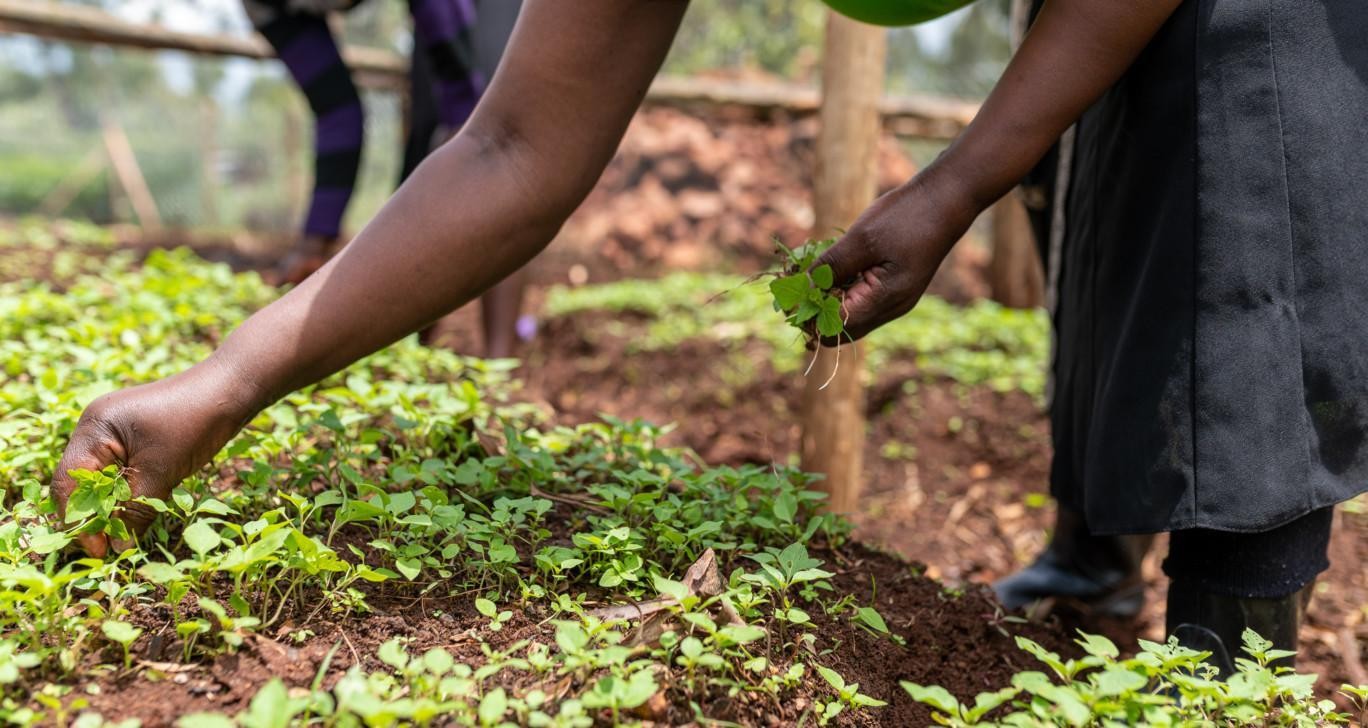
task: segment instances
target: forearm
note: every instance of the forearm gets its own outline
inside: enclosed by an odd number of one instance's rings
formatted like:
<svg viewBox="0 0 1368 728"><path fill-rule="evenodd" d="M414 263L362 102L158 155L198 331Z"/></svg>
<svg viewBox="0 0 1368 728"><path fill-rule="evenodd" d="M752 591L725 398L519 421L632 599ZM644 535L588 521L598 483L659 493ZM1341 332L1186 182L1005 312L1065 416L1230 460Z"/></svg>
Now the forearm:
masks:
<svg viewBox="0 0 1368 728"><path fill-rule="evenodd" d="M532 258L548 243L601 174L666 53L686 4L683 0L598 0L570 3L559 0L528 0L496 80L463 131L426 161L343 252L301 285L254 316L228 338L206 367L232 374L244 390L245 416L288 392L322 378L420 328L480 294Z"/></svg>
<svg viewBox="0 0 1368 728"><path fill-rule="evenodd" d="M1073 122L1119 79L1183 0L1047 0L1024 42L972 123L928 171L941 176L949 184L962 186L961 194L972 201L975 213L989 206L1020 181Z"/></svg>
<svg viewBox="0 0 1368 728"><path fill-rule="evenodd" d="M530 190L518 175L517 151L460 136L422 165L368 226L340 254L302 284L249 319L223 343L215 358L236 368L250 387L256 408L330 374L420 328L474 298L536 255L552 238L572 206L573 190Z"/></svg>

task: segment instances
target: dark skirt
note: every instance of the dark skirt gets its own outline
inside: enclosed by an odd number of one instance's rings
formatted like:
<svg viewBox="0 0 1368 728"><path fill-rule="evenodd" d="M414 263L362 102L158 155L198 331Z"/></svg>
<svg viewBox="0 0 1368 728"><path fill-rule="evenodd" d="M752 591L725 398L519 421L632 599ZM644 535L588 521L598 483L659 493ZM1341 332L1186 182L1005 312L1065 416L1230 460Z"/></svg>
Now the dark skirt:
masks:
<svg viewBox="0 0 1368 728"><path fill-rule="evenodd" d="M1057 349L1051 413L1056 451L1051 486L1061 503L1083 511L1094 531L1118 533L1200 528L1250 532L1266 530L1368 490L1368 97L1368 4L1360 0L1188 0L1175 14L1121 81L1079 121L1072 153L1057 275Z"/></svg>

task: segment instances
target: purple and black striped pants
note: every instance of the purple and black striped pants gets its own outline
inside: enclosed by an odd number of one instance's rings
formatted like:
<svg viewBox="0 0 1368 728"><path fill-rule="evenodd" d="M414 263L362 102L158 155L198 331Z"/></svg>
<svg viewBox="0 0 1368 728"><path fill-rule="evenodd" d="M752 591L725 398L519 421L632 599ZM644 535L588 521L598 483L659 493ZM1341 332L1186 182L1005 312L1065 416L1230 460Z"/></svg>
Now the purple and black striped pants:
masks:
<svg viewBox="0 0 1368 728"><path fill-rule="evenodd" d="M254 26L271 44L306 97L315 119L315 172L313 194L304 227L305 234L334 238L340 233L342 219L356 183L364 140L364 114L360 96L325 18L327 11L353 8L359 0L243 0ZM431 94L433 103L413 105L434 110L436 128L453 132L467 120L486 84L476 67L471 34L476 15L474 0L408 0L415 32L414 95ZM422 140L424 153L431 148L432 124L427 124L427 137ZM405 160L405 175L417 162ZM421 125L411 122L410 134Z"/></svg>

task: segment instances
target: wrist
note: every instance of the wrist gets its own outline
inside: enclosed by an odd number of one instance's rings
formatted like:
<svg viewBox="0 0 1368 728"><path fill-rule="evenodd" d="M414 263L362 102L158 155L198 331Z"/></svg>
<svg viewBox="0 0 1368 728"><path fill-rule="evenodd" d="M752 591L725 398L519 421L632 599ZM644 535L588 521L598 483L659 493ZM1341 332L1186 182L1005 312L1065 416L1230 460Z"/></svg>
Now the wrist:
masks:
<svg viewBox="0 0 1368 728"><path fill-rule="evenodd" d="M957 142L935 159L919 176L925 176L929 179L938 198L951 212L960 218L968 218L964 223L966 227L1011 188L1010 184L1004 185L993 176L994 169L987 165L975 163L973 151Z"/></svg>
<svg viewBox="0 0 1368 728"><path fill-rule="evenodd" d="M186 373L205 378L206 387L205 391L213 393L217 425L235 432L242 427L273 401L272 390L256 377L231 354L220 349Z"/></svg>

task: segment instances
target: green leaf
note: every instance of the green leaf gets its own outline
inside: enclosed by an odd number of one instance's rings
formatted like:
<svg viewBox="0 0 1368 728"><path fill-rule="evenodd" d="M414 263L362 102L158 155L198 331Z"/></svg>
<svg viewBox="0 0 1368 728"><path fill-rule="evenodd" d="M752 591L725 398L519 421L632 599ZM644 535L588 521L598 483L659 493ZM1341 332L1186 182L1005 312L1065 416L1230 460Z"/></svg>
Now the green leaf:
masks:
<svg viewBox="0 0 1368 728"><path fill-rule="evenodd" d="M1006 688L993 692L983 692L978 694L975 699L974 708L964 711L967 722L972 723L977 721L996 708L1010 700L1021 691L1016 688Z"/></svg>
<svg viewBox="0 0 1368 728"><path fill-rule="evenodd" d="M792 523L797 514L798 506L797 498L792 492L784 492L775 498L772 508L775 517L780 519L784 523Z"/></svg>
<svg viewBox="0 0 1368 728"><path fill-rule="evenodd" d="M138 568L138 574L147 580L160 585L164 585L184 578L184 574L179 568L164 562L149 562Z"/></svg>
<svg viewBox="0 0 1368 728"><path fill-rule="evenodd" d="M1145 676L1120 666L1113 666L1093 676L1093 680L1099 694L1105 696L1118 696L1143 689L1149 682Z"/></svg>
<svg viewBox="0 0 1368 728"><path fill-rule="evenodd" d="M478 612L488 618L494 619L498 613L498 609L496 603L486 598L477 598L475 601L475 606Z"/></svg>
<svg viewBox="0 0 1368 728"><path fill-rule="evenodd" d="M101 624L102 633L110 640L125 646L129 645L142 634L143 630L128 623L116 620L107 620Z"/></svg>
<svg viewBox="0 0 1368 728"><path fill-rule="evenodd" d="M395 637L383 643L377 651L377 656L383 663L401 671L408 664L409 658L403 646L402 639Z"/></svg>
<svg viewBox="0 0 1368 728"><path fill-rule="evenodd" d="M407 579L411 581L416 579L421 572L421 563L415 559L400 558L396 560L395 565L396 569Z"/></svg>
<svg viewBox="0 0 1368 728"><path fill-rule="evenodd" d="M193 523L186 527L183 537L186 543L197 556L201 558L220 544L222 539L209 523L201 520Z"/></svg>
<svg viewBox="0 0 1368 728"><path fill-rule="evenodd" d="M281 679L275 678L264 685L253 698L247 711L239 717L239 722L246 728L286 728L298 709L292 708L286 687Z"/></svg>
<svg viewBox="0 0 1368 728"><path fill-rule="evenodd" d="M448 673L454 666L455 662L453 657L447 650L440 648L433 648L424 653L423 658L423 663L429 673L439 676Z"/></svg>
<svg viewBox="0 0 1368 728"><path fill-rule="evenodd" d="M835 297L829 296L822 301L817 318L817 326L819 334L824 337L833 337L844 331L844 323L841 313L841 301Z"/></svg>
<svg viewBox="0 0 1368 728"><path fill-rule="evenodd" d="M810 288L808 276L804 272L776 279L770 283L770 289L776 303L785 311L791 311L804 301Z"/></svg>
<svg viewBox="0 0 1368 728"><path fill-rule="evenodd" d="M805 299L790 316L790 323L795 326L799 326L816 317L820 312L820 306L818 302Z"/></svg>
<svg viewBox="0 0 1368 728"><path fill-rule="evenodd" d="M948 715L958 717L960 705L957 699L941 686L924 686L909 682L900 683L913 700L932 707Z"/></svg>
<svg viewBox="0 0 1368 728"><path fill-rule="evenodd" d="M29 548L34 554L44 555L58 551L67 546L72 540L71 536L62 532L49 530L45 527L39 527L29 534Z"/></svg>
<svg viewBox="0 0 1368 728"><path fill-rule="evenodd" d="M718 633L736 644L747 644L761 639L765 637L767 633L763 628L753 625L736 625L724 626Z"/></svg>
<svg viewBox="0 0 1368 728"><path fill-rule="evenodd" d="M653 577L653 584L658 593L669 597L678 602L683 602L689 595L689 588L683 583L671 580L656 573Z"/></svg>
<svg viewBox="0 0 1368 728"><path fill-rule="evenodd" d="M508 708L508 700L506 691L500 687L488 692L480 703L478 709L478 716L482 725L494 725L502 719Z"/></svg>
<svg viewBox="0 0 1368 728"><path fill-rule="evenodd" d="M834 283L833 276L833 271L830 265L824 264L813 269L811 273L811 277L814 284L819 290L825 291L830 289Z"/></svg>
<svg viewBox="0 0 1368 728"><path fill-rule="evenodd" d="M830 686L838 692L844 690L846 686L846 681L839 673L829 668L817 664L816 668L819 673Z"/></svg>
<svg viewBox="0 0 1368 728"><path fill-rule="evenodd" d="M1119 655L1119 650L1113 642L1101 635L1090 634L1080 631L1080 638L1074 641L1081 646L1087 654L1106 659L1116 659Z"/></svg>
<svg viewBox="0 0 1368 728"><path fill-rule="evenodd" d="M77 523L87 518L93 517L101 512L102 498L93 484L87 481L79 484L70 495L67 502L65 514L66 523Z"/></svg>
<svg viewBox="0 0 1368 728"><path fill-rule="evenodd" d="M889 630L884 618L874 609L870 607L860 607L857 611L857 618L860 622L879 633L887 634Z"/></svg>

